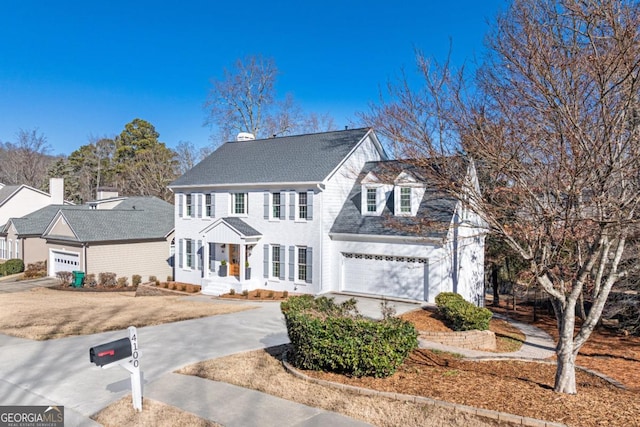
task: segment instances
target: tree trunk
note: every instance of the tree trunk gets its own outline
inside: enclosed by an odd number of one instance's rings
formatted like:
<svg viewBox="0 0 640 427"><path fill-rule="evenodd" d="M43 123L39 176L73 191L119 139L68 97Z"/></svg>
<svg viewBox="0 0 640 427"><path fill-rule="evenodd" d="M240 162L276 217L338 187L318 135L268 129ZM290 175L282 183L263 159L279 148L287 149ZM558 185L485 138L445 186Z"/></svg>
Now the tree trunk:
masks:
<svg viewBox="0 0 640 427"><path fill-rule="evenodd" d="M492 269L491 278L492 285L493 291L493 301L492 305L495 306L499 306L499 299L498 280L498 276L499 268L498 266L494 264Z"/></svg>
<svg viewBox="0 0 640 427"><path fill-rule="evenodd" d="M559 347L557 351L557 367L554 386L554 391L560 393L573 394L577 393L576 387L575 368L575 358L571 350L563 351ZM573 348L572 343L567 346Z"/></svg>
<svg viewBox="0 0 640 427"><path fill-rule="evenodd" d="M558 322L559 331L559 337L556 349L557 361L557 366L554 387L554 391L560 393L573 394L577 394L575 372L574 334L575 320L575 301L568 300L563 307L559 301L554 301L554 308Z"/></svg>
<svg viewBox="0 0 640 427"><path fill-rule="evenodd" d="M577 313L578 317L582 320L586 320L587 316L584 305L584 295L581 293L578 299L577 306Z"/></svg>

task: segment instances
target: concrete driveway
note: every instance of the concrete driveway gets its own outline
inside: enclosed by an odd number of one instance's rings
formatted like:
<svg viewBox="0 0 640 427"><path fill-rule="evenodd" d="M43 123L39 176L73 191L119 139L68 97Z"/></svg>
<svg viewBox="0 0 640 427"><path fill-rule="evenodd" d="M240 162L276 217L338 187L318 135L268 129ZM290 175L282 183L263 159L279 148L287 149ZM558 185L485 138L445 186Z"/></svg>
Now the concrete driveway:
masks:
<svg viewBox="0 0 640 427"><path fill-rule="evenodd" d="M59 280L54 278L47 277L37 279L16 281L15 278L7 278L0 281L0 294L5 293L20 292L28 290L33 288L40 287L48 287L55 286L59 284Z"/></svg>
<svg viewBox="0 0 640 427"><path fill-rule="evenodd" d="M4 405L64 405L67 425L97 425L89 417L130 392L130 376L124 369L117 367L106 370L89 363L89 347L128 336L125 330L85 336L79 336L47 341L33 341L0 335L0 401ZM141 328L138 331L141 352L140 365L144 376L143 387L165 378L178 368L196 362L246 351L264 348L289 342L284 321L278 303L266 303L250 304L258 308L240 312ZM380 300L358 298L361 312L372 317L380 314ZM216 397L199 392L184 399L195 399L219 405L224 402L212 402ZM392 302L399 313L421 307L415 303ZM330 295L338 301L351 297L340 295ZM212 303L219 303L209 298L205 298ZM46 317L46 306L42 314ZM347 426L354 420L348 419Z"/></svg>

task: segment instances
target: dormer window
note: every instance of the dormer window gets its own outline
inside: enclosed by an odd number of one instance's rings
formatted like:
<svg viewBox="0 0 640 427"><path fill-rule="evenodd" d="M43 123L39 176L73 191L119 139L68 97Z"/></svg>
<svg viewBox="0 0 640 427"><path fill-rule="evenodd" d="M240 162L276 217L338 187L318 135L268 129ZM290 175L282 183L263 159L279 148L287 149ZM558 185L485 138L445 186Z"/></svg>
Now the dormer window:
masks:
<svg viewBox="0 0 640 427"><path fill-rule="evenodd" d="M377 210L377 190L374 188L368 188L366 194L366 209L368 213L375 213Z"/></svg>
<svg viewBox="0 0 640 427"><path fill-rule="evenodd" d="M411 214L411 188L407 187L400 187L400 214Z"/></svg>

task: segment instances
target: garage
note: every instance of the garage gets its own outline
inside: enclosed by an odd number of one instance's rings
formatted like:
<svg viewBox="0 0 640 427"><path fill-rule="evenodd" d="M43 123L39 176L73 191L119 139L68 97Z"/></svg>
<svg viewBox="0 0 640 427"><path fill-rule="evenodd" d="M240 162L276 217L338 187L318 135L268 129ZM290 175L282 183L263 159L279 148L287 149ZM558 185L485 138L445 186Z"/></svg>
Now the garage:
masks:
<svg viewBox="0 0 640 427"><path fill-rule="evenodd" d="M64 271L70 272L80 270L80 257L79 253L71 252L53 251L53 249L50 253L50 264L53 268L50 275L54 276L57 272Z"/></svg>
<svg viewBox="0 0 640 427"><path fill-rule="evenodd" d="M380 255L349 253L343 253L342 291L349 292L404 298L416 300L428 300L427 296L428 259L422 258L400 256Z"/></svg>

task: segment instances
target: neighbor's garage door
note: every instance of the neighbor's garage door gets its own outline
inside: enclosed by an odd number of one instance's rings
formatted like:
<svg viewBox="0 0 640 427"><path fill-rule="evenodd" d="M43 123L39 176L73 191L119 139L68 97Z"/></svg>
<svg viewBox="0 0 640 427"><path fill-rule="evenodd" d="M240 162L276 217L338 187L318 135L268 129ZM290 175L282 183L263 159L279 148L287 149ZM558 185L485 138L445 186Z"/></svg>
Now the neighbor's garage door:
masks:
<svg viewBox="0 0 640 427"><path fill-rule="evenodd" d="M80 269L80 258L78 253L52 251L53 264L53 274L55 275L57 272L64 271L72 272Z"/></svg>
<svg viewBox="0 0 640 427"><path fill-rule="evenodd" d="M421 300L427 300L427 278L428 264L427 259L423 258L343 253L343 276L342 290L344 291Z"/></svg>

